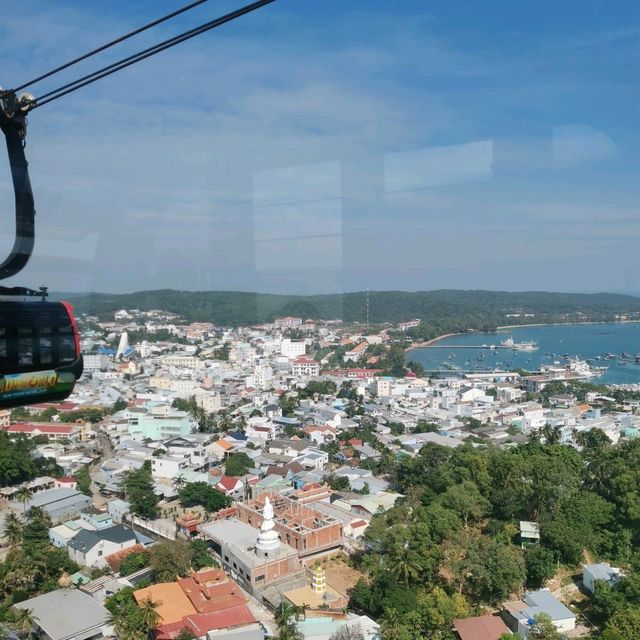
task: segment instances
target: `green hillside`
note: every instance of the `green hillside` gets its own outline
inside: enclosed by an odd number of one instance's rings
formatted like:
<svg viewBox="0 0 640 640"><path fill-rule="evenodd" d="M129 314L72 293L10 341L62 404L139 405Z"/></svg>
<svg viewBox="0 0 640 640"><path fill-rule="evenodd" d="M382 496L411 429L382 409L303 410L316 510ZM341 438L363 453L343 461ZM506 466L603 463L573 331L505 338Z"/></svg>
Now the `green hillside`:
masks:
<svg viewBox="0 0 640 640"><path fill-rule="evenodd" d="M395 323L419 317L429 328L446 331L494 328L499 325L532 322L567 322L585 320L613 320L617 314L640 314L640 298L618 294L575 294L536 292L504 292L473 290L438 290L421 292L383 291L369 293L369 318L371 323ZM109 319L117 309L164 310L180 314L186 321L207 321L222 325L247 325L272 321L276 317L290 315L322 320L341 319L346 322L366 322L366 292L358 292L342 294L299 296L216 291L196 292L169 290L156 290L117 295L93 293L67 297L80 313L88 313ZM520 313L521 317L509 317Z"/></svg>

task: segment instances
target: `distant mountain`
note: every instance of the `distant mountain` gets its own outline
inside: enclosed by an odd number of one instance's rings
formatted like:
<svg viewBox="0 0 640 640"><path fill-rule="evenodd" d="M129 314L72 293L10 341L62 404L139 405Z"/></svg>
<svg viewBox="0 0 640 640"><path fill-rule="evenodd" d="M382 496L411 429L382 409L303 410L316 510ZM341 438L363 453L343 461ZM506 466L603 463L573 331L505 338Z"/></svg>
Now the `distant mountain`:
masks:
<svg viewBox="0 0 640 640"><path fill-rule="evenodd" d="M369 319L371 323L392 323L419 318L432 329L455 331L491 329L499 325L538 322L567 322L584 320L609 321L619 314L640 314L640 298L628 295L603 293L589 294L534 292L507 292L472 290L436 290L423 292L369 291ZM248 325L269 322L277 317L289 315L321 320L340 319L346 322L366 322L367 292L302 296L220 291L194 292L170 290L156 290L124 294L74 294L67 297L75 306L78 312L95 315L103 319L112 317L117 309L163 310L180 314L186 321L207 321L221 325Z"/></svg>

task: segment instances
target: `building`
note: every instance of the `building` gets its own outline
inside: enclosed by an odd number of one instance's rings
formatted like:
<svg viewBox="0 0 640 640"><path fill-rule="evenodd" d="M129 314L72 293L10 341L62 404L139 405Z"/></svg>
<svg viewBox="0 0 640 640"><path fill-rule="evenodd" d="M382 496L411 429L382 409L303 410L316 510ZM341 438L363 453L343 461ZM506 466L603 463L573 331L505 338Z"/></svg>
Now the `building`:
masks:
<svg viewBox="0 0 640 640"><path fill-rule="evenodd" d="M113 627L107 624L110 613L91 596L77 589L59 589L19 603L13 606L17 609L29 610L37 628L37 636L46 640L98 640L102 638L113 636Z"/></svg>
<svg viewBox="0 0 640 640"><path fill-rule="evenodd" d="M304 355L295 359L292 366L293 376L303 377L307 376L316 377L320 376L320 364L311 357Z"/></svg>
<svg viewBox="0 0 640 640"><path fill-rule="evenodd" d="M141 434L142 438L156 441L177 436L184 436L191 433L194 425L189 415L186 412L177 411L166 415L144 414L138 415L130 419L129 430L132 434L137 433Z"/></svg>
<svg viewBox="0 0 640 640"><path fill-rule="evenodd" d="M489 615L478 616L462 619L457 619L453 621L454 630L459 640L499 640L505 634L510 634L510 630L500 617Z"/></svg>
<svg viewBox="0 0 640 640"><path fill-rule="evenodd" d="M83 510L90 506L92 501L90 497L74 489L68 488L54 488L34 494L25 506L25 511L27 511L32 507L39 507L46 511L51 518L53 524L59 523L73 518L79 516Z"/></svg>
<svg viewBox="0 0 640 640"><path fill-rule="evenodd" d="M520 521L520 533L521 545L523 548L528 545L536 545L540 543L540 528L538 522L524 521Z"/></svg>
<svg viewBox="0 0 640 640"><path fill-rule="evenodd" d="M343 362L356 362L361 359L364 355L369 345L366 341L360 343L348 351L346 351L343 357Z"/></svg>
<svg viewBox="0 0 640 640"><path fill-rule="evenodd" d="M107 566L107 557L137 544L137 539L134 531L120 525L116 525L103 529L94 531L83 529L77 533L73 539L68 542L69 557L78 564L84 566L100 568Z"/></svg>
<svg viewBox="0 0 640 640"><path fill-rule="evenodd" d="M526 592L521 601L508 602L503 604L506 619L505 620L512 631L519 633L523 638L527 638L533 620L540 614L547 614L558 631L562 633L575 629L576 623L576 615L553 596L547 588L532 592Z"/></svg>
<svg viewBox="0 0 640 640"><path fill-rule="evenodd" d="M304 340L294 340L286 338L283 338L280 343L280 354L291 360L293 360L306 353L306 344Z"/></svg>
<svg viewBox="0 0 640 640"><path fill-rule="evenodd" d="M282 541L294 548L302 558L341 548L343 543L343 523L331 515L327 515L307 505L302 504L290 498L279 495L271 496L264 495L257 498L237 505L239 520L253 527L258 528L262 526L265 515L265 510L269 504L269 512L274 511L275 528Z"/></svg>
<svg viewBox="0 0 640 640"><path fill-rule="evenodd" d="M37 436L43 436L47 437L49 441L55 441L66 440L73 441L78 439L79 435L79 430L76 425L68 424L43 424L18 423L1 428L10 435L24 435L30 439Z"/></svg>
<svg viewBox="0 0 640 640"><path fill-rule="evenodd" d="M198 528L205 538L209 540L223 567L230 575L252 594L259 595L265 588L294 577L304 575L304 568L296 550L289 545L281 542L274 519L274 512L267 496L264 503L263 514L259 532L252 526L238 519L223 520L202 525Z"/></svg>
<svg viewBox="0 0 640 640"><path fill-rule="evenodd" d="M614 584L621 578L621 569L610 567L609 563L599 563L595 564L589 564L583 565L583 587L592 594L595 594L596 581L600 580L610 585Z"/></svg>
<svg viewBox="0 0 640 640"><path fill-rule="evenodd" d="M279 328L296 328L302 326L303 322L302 318L294 317L284 317L280 318L276 318L274 321L275 326Z"/></svg>
<svg viewBox="0 0 640 640"><path fill-rule="evenodd" d="M0 428L4 427L8 427L10 424L10 420L11 412L8 410L0 410Z"/></svg>
<svg viewBox="0 0 640 640"><path fill-rule="evenodd" d="M84 373L92 373L106 369L109 363L109 359L107 355L103 354L87 354L83 356L84 368Z"/></svg>

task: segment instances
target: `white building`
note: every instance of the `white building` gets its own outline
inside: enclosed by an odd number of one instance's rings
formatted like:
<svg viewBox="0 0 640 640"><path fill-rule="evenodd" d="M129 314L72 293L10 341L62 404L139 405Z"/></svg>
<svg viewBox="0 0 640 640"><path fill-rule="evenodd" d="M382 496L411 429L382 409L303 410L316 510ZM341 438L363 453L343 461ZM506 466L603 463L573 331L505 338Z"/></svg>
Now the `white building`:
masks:
<svg viewBox="0 0 640 640"><path fill-rule="evenodd" d="M292 340L287 338L283 338L280 343L280 354L291 360L295 359L306 353L306 344L304 340Z"/></svg>
<svg viewBox="0 0 640 640"><path fill-rule="evenodd" d="M293 375L299 377L318 377L320 374L320 364L312 358L306 355L302 355L295 359L292 366Z"/></svg>

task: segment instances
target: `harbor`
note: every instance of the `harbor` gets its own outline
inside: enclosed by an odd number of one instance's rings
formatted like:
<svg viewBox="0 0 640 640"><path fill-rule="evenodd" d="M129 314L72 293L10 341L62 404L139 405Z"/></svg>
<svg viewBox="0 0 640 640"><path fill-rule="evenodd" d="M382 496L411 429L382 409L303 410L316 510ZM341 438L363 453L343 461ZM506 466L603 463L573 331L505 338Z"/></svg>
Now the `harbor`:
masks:
<svg viewBox="0 0 640 640"><path fill-rule="evenodd" d="M407 352L407 359L419 362L427 372L452 375L520 370L538 372L550 367L563 368L574 362L582 362L581 368L590 372L585 379L610 384L640 384L640 325L633 323L603 323L601 324L547 325L509 328L501 340L495 333L474 333L449 336Z"/></svg>

